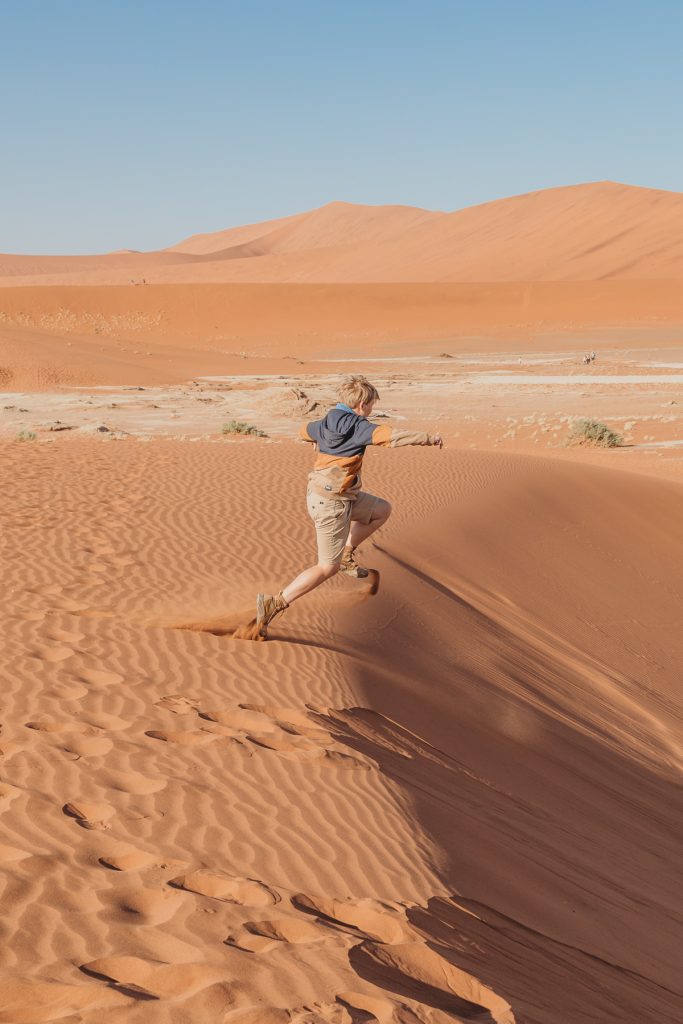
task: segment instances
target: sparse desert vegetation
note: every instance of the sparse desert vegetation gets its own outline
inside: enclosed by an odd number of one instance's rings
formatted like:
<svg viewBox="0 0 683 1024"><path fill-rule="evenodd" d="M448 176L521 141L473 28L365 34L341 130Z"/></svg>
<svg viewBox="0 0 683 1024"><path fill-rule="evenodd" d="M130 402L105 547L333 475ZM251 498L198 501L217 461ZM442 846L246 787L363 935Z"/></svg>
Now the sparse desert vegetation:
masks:
<svg viewBox="0 0 683 1024"><path fill-rule="evenodd" d="M595 419L587 419L583 418L574 422L566 442L567 446L585 445L590 446L613 448L621 446L623 442L623 438L605 424Z"/></svg>
<svg viewBox="0 0 683 1024"><path fill-rule="evenodd" d="M258 428L254 425L240 421L232 420L222 426L222 432L224 435L233 434L239 434L263 437L268 437L268 434Z"/></svg>

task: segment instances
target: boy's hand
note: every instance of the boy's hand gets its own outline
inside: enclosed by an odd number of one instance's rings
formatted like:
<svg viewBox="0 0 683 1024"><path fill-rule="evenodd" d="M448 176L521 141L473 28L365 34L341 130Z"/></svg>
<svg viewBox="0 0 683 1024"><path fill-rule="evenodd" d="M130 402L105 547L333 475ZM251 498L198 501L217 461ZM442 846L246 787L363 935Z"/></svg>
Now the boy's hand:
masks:
<svg viewBox="0 0 683 1024"><path fill-rule="evenodd" d="M441 435L437 433L437 434L432 435L431 442L433 446L437 446L441 449L443 446L443 440Z"/></svg>

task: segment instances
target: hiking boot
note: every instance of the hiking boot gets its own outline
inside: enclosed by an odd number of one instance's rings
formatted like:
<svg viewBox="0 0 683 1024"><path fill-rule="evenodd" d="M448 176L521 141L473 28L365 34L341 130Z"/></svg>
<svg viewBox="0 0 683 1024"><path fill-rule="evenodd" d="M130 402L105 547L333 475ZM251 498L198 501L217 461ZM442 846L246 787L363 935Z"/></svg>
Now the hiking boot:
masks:
<svg viewBox="0 0 683 1024"><path fill-rule="evenodd" d="M359 565L355 559L353 549L346 547L343 554L339 571L344 574L358 579L367 578L369 574L369 570Z"/></svg>
<svg viewBox="0 0 683 1024"><path fill-rule="evenodd" d="M257 608L256 623L259 633L262 637L267 637L267 629L269 625L277 615L285 611L289 606L281 594L274 596L259 593L257 596Z"/></svg>

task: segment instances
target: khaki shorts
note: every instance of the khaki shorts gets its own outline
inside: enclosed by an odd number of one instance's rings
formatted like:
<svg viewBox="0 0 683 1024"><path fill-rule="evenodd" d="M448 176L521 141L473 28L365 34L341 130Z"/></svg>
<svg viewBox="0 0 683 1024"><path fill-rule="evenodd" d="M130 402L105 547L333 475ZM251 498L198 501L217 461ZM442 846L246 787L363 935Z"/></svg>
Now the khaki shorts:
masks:
<svg viewBox="0 0 683 1024"><path fill-rule="evenodd" d="M349 533L351 522L356 521L366 524L370 522L376 505L381 499L361 491L354 501L323 497L310 489L307 493L307 508L316 530L319 564L334 564L340 561Z"/></svg>

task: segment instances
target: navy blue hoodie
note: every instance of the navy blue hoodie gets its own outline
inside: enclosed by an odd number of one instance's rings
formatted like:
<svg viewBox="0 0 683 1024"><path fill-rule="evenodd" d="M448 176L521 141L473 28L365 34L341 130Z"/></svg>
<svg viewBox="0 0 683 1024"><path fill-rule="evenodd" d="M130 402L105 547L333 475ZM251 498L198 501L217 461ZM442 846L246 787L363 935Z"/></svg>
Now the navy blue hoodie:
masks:
<svg viewBox="0 0 683 1024"><path fill-rule="evenodd" d="M432 443L429 435L423 432L396 431L387 425L374 425L366 418L358 415L346 405L339 403L321 419L304 424L299 432L302 439L317 443L318 453L314 467L308 482L316 491L335 497L354 498L361 486L360 472L364 454L368 445L387 447L409 444L425 445Z"/></svg>

